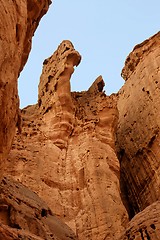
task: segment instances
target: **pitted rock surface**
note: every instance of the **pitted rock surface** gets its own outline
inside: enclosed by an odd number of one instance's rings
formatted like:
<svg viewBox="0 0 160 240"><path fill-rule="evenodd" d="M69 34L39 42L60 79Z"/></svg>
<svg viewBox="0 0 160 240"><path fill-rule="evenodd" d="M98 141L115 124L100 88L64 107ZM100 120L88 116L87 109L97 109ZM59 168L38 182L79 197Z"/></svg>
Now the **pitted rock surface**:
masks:
<svg viewBox="0 0 160 240"><path fill-rule="evenodd" d="M128 217L126 210L122 202L120 194L119 178L120 173L119 164L115 151L115 147L114 143L118 117L117 104L117 99L116 95L106 96L103 90L104 82L101 76L97 78L88 91L70 93L70 79L75 66L77 66L81 58L78 52L74 50L72 43L68 41L63 41L55 52L49 59L45 60L39 86L39 99L37 105L29 106L22 110L22 133L16 135L14 143L8 159L8 163L4 168L7 174L12 176L37 193L41 198L45 200L54 213L64 220L74 231L79 239L118 239L125 227Z"/></svg>
<svg viewBox="0 0 160 240"><path fill-rule="evenodd" d="M152 240L159 239L160 233L159 201L160 197L160 156L159 152L160 140L160 115L160 32L136 46L126 59L125 66L122 71L122 76L126 82L118 93L107 97L103 90L104 82L100 75L86 92L70 92L70 79L75 67L80 63L81 57L70 41L63 41L53 55L45 60L39 86L38 103L27 107L20 111L17 89L17 79L27 60L31 47L31 40L42 16L46 13L51 2L50 0L1 0L0 17L0 117L0 176L4 176L0 182L0 239L11 240L26 239L30 240L59 239L116 240L120 239L129 240Z"/></svg>
<svg viewBox="0 0 160 240"><path fill-rule="evenodd" d="M160 125L160 103L160 46L160 32L149 39L135 47L133 51L127 59L126 64L123 70L123 74L128 77L126 82L119 92L118 108L119 112L119 120L117 132L117 148L119 155L121 167L121 185L128 199L128 205L130 209L130 213L131 217L159 199L160 195L160 153L159 149L160 143L160 137L159 133ZM137 65L133 69L133 73L130 66L135 64L134 60L135 56L138 56L139 60Z"/></svg>
<svg viewBox="0 0 160 240"><path fill-rule="evenodd" d="M41 1L33 0L13 0L15 1L7 0L1 0L0 15L0 81L0 145L0 163L4 160L8 153L11 147L12 142L15 134L16 125L18 125L20 130L19 103L19 99L17 89L17 81L19 74L27 60L31 47L31 40L34 33L42 16L47 12L49 5L50 1L48 0Z"/></svg>
<svg viewBox="0 0 160 240"><path fill-rule="evenodd" d="M126 227L125 234L119 239L122 240L145 240L143 239L150 240L159 240L160 238L160 220L159 222L160 216L160 201L156 201L156 202L152 204L141 212L136 215L129 223Z"/></svg>

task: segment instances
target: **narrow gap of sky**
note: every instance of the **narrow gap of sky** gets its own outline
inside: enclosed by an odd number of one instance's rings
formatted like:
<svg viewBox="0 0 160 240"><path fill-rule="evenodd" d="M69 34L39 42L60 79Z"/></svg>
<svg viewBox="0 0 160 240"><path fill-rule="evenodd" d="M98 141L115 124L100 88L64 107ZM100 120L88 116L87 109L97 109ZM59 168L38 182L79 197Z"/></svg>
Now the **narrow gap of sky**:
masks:
<svg viewBox="0 0 160 240"><path fill-rule="evenodd" d="M105 89L107 94L111 94L113 92L117 92L124 83L120 75L122 69L127 56L134 46L159 31L159 18L160 0L133 1L127 0L120 1L114 0L110 1L106 0L83 0L79 1L71 0L54 0L47 14L42 19L33 39L32 49L27 63L19 78L19 91L21 107L25 107L26 105L33 104L37 102L39 80L42 70L42 66L44 59L48 58L57 48L61 41L66 40L70 40L82 56L81 64L76 68L71 81L72 91L78 91L87 90L98 75L102 75L106 85Z"/></svg>

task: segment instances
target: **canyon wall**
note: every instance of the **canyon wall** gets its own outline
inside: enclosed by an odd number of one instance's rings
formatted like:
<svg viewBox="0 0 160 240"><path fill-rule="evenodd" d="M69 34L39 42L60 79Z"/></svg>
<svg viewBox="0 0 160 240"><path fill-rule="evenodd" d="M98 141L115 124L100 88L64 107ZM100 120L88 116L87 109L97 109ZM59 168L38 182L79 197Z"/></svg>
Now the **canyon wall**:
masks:
<svg viewBox="0 0 160 240"><path fill-rule="evenodd" d="M160 31L157 34L135 47L126 60L125 65L122 71L122 75L126 82L119 92L118 101L119 119L117 133L116 145L120 163L121 178L120 179L121 189L125 196L124 201L125 205L128 210L130 218L132 218L131 224L129 226L129 232L132 232L133 238L130 233L125 239L159 239L160 234L158 226L155 225L159 223L159 208L160 188L160 135L159 131L160 127L160 59ZM140 219L144 224L142 229L139 227ZM138 227L142 231L136 233ZM137 213L140 213L134 218L133 218ZM155 235L150 233L154 231ZM154 211L151 213L148 211ZM144 221L146 217L146 222Z"/></svg>
<svg viewBox="0 0 160 240"><path fill-rule="evenodd" d="M3 167L7 161L6 159L11 147L17 126L20 133L21 129L21 120L19 106L19 99L17 89L17 79L27 60L31 47L32 38L42 16L46 13L51 2L50 0L1 0L0 17L0 89L0 239L10 240L17 239L35 240L50 239L54 239L58 240L63 239L76 239L75 235L68 226L58 219L40 198L30 190L19 183L14 181L12 177L8 179L3 177L6 173Z"/></svg>
<svg viewBox="0 0 160 240"><path fill-rule="evenodd" d="M31 47L31 40L42 16L46 13L51 2L47 0L1 0L0 19L0 64L1 68L0 75L0 175L0 239L10 240L14 239L43 240L77 239L120 240L151 240L160 239L160 164L159 157L160 136L159 132L160 126L159 114L160 110L160 32L142 43L136 46L126 59L125 66L122 71L122 76L125 80L125 84L118 93L107 97L103 90L104 84L102 76L98 77L87 91L79 92L71 92L70 85L70 80L75 68L81 62L81 57L70 41L63 41L53 55L44 61L42 73L39 84L38 103L19 110L19 100L17 90L17 79L27 60Z"/></svg>
<svg viewBox="0 0 160 240"><path fill-rule="evenodd" d="M40 1L34 0L1 0L0 19L0 70L0 89L1 87L0 96L0 162L2 162L7 155L10 149L15 132L15 128L16 124L19 124L19 99L17 89L17 81L19 74L27 60L31 47L31 40L34 33L42 16L45 14L48 9L50 2L49 0Z"/></svg>
<svg viewBox="0 0 160 240"><path fill-rule="evenodd" d="M64 240L77 239L75 235L71 229L65 224L61 221L55 215L43 200L39 198L36 194L18 182L13 180L13 178L8 178L4 177L0 182L0 239L7 240L13 239L16 240L20 239L33 240L41 240L45 239L50 240Z"/></svg>
<svg viewBox="0 0 160 240"><path fill-rule="evenodd" d="M10 175L38 194L41 198L47 202L52 211L70 226L79 239L118 239L123 231L128 220L128 215L121 199L119 181L120 175L119 162L115 153L115 132L118 120L117 101L116 95L106 96L103 90L104 82L101 76L98 77L88 91L71 93L70 88L70 77L74 70L74 66L78 65L81 59L80 55L74 48L71 42L67 41L63 41L53 55L44 61L43 71L40 79L38 104L24 108L21 113L22 121L22 133L17 133L8 160L3 167L5 171L6 175Z"/></svg>
<svg viewBox="0 0 160 240"><path fill-rule="evenodd" d="M160 201L158 200L149 206L145 208L142 212L139 212L129 223L126 227L125 233L121 236L120 240L159 240L160 238Z"/></svg>

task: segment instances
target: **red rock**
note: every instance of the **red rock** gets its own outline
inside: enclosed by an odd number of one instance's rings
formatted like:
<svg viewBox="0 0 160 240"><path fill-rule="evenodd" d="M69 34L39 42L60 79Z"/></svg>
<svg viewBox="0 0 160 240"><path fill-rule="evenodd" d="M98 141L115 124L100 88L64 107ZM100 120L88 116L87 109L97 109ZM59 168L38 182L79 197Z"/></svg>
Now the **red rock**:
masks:
<svg viewBox="0 0 160 240"><path fill-rule="evenodd" d="M131 217L159 199L160 195L160 183L159 179L160 173L160 160L159 144L160 140L159 131L160 127L159 114L160 110L159 108L160 96L159 92L160 88L160 50L159 46L160 42L160 32L155 35L141 44L137 45L127 59L126 64L122 72L127 81L122 88L119 93L118 110L119 108L119 121L117 133L117 149L120 155L121 167L121 186L124 187L129 203L130 213Z"/></svg>
<svg viewBox="0 0 160 240"><path fill-rule="evenodd" d="M124 235L119 239L121 240L145 240L143 239L150 240L159 240L160 238L160 220L159 222L160 216L160 201L156 201L156 202L152 204L141 212L136 215L129 223L126 228Z"/></svg>
<svg viewBox="0 0 160 240"><path fill-rule="evenodd" d="M17 80L20 73L28 57L31 47L31 40L35 30L36 29L41 18L46 12L48 8L50 1L48 0L41 1L33 0L19 0L11 1L1 0L0 17L0 69L1 67L0 76L0 140L0 163L6 157L10 149L15 133L16 124L19 125L19 99L17 89Z"/></svg>
<svg viewBox="0 0 160 240"><path fill-rule="evenodd" d="M136 46L127 58L122 74L126 82L117 95L106 96L103 90L104 82L101 76L97 78L88 91L70 93L70 79L75 67L80 63L81 57L70 41L63 41L53 55L45 60L39 86L38 104L27 107L20 112L17 88L17 79L27 60L31 45L31 40L41 18L47 12L50 1L23 0L7 1L1 0L0 19L0 69L0 175L8 176L0 180L0 239L12 240L21 239L36 240L49 239L70 239L107 240L129 239L142 240L146 239L151 240L159 239L160 233L160 205L159 201L160 193L160 160L159 148L160 140L159 132L160 126L159 116L160 88L160 32L142 43ZM12 145L16 124L18 129ZM130 218L129 224L127 210Z"/></svg>
<svg viewBox="0 0 160 240"><path fill-rule="evenodd" d="M21 184L8 178L3 178L0 183L0 239L7 239L5 240L14 239L31 239L36 240L45 239L50 240L54 239L58 240L61 239L67 240L72 239L77 239L69 227L57 218L48 207L45 202L40 199L37 195Z"/></svg>
<svg viewBox="0 0 160 240"><path fill-rule="evenodd" d="M68 41L63 41L56 52L49 59L45 60L40 82L39 87L39 97L38 104L33 106L29 106L22 110L22 134L17 134L7 162L4 167L6 174L13 176L29 188L36 192L41 198L45 200L54 213L64 220L74 231L77 235L79 239L118 239L123 230L128 218L126 210L123 205L120 194L119 179L119 163L115 151L114 138L118 117L116 95L112 95L108 98L103 91L104 83L102 77L97 78L88 91L78 93L74 92L70 93L70 78L74 68L80 61L80 56L78 52L74 50L73 45Z"/></svg>

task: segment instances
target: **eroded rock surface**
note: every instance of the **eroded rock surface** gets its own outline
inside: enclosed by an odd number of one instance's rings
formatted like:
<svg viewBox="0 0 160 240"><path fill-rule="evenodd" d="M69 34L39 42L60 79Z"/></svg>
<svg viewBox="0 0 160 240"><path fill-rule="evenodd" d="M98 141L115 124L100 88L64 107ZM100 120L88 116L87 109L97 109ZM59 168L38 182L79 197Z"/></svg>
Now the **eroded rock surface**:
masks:
<svg viewBox="0 0 160 240"><path fill-rule="evenodd" d="M143 210L143 211L139 213L131 220L126 228L125 233L120 239L121 240L145 240L143 239L150 240L159 240L160 238L160 201L156 201L156 202L152 204L148 207Z"/></svg>
<svg viewBox="0 0 160 240"><path fill-rule="evenodd" d="M73 46L70 41L63 41L59 46L57 50L50 58L45 60L44 63L43 72L40 79L38 99L38 108L39 114L43 116L43 121L47 123L46 126L46 130L44 129L46 137L51 140L57 146L62 149L67 147L68 139L72 132L74 127L75 121L75 110L71 96L70 81L71 76L74 71L74 66L76 66L80 63L81 57L79 53L75 51Z"/></svg>
<svg viewBox="0 0 160 240"><path fill-rule="evenodd" d="M126 82L119 93L118 109L119 111L119 121L117 133L117 147L119 154L121 165L121 184L124 189L129 202L130 214L131 217L154 202L159 199L160 195L160 153L159 149L160 143L160 136L159 132L160 126L160 52L160 31L158 33L141 44L137 45L127 59L126 64L121 74L125 77Z"/></svg>
<svg viewBox="0 0 160 240"><path fill-rule="evenodd" d="M58 240L77 239L71 229L56 217L48 207L45 202L40 199L37 195L21 184L8 178L3 178L0 182L0 238L5 240L16 239L22 239L43 240L41 239L51 240L53 239Z"/></svg>
<svg viewBox="0 0 160 240"><path fill-rule="evenodd" d="M19 101L17 89L17 80L21 70L26 62L31 46L31 40L41 18L46 12L50 3L49 0L40 1L34 0L13 0L15 1L7 0L1 0L0 15L0 79L0 143L0 163L6 157L10 149L13 138L15 134L15 128L17 123L19 125L20 120L19 117Z"/></svg>
<svg viewBox="0 0 160 240"><path fill-rule="evenodd" d="M74 231L79 239L114 239L118 239L123 231L128 220L128 216L125 208L123 205L120 194L119 177L120 177L119 162L115 153L114 138L118 119L117 102L116 95L106 96L103 91L104 83L102 77L98 77L88 91L78 93L74 92L70 93L70 78L75 66L77 66L81 58L78 52L74 50L73 45L68 41L63 41L54 54L48 59L44 61L44 65L39 87L39 97L38 104L29 106L22 110L22 133L16 135L13 146L8 159L8 163L4 167L6 174L12 176L37 193L41 198L45 200L54 213L66 222Z"/></svg>
<svg viewBox="0 0 160 240"><path fill-rule="evenodd" d="M0 19L0 70L0 176L5 175L0 182L0 239L12 240L17 239L39 240L46 239L61 239L116 240L120 239L151 240L159 239L160 233L160 176L160 156L159 152L160 140L160 119L159 115L160 111L160 32L141 44L137 45L127 59L121 76L127 81L117 95L106 96L103 90L104 82L100 75L86 92L70 92L70 79L75 67L80 63L81 57L70 41L63 41L53 55L45 60L39 86L38 104L19 110L19 102L17 90L17 79L27 59L31 46L31 40L35 30L41 18L49 8L50 0L17 0L11 1L1 0ZM16 125L17 131L8 159L6 159L12 143ZM131 220L128 224L128 213ZM116 148L115 145L115 132L116 134Z"/></svg>

